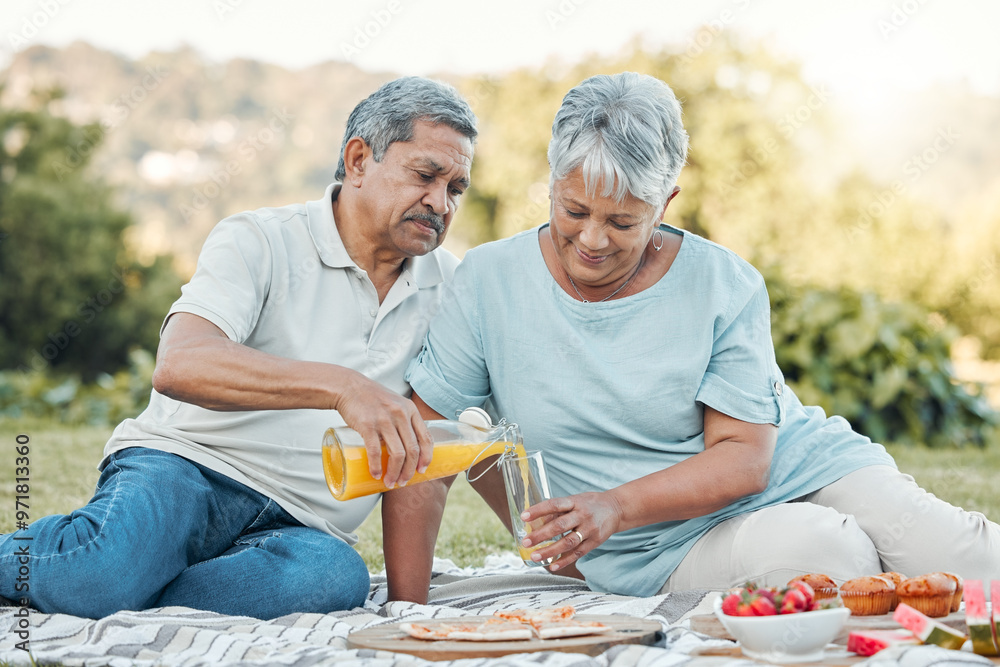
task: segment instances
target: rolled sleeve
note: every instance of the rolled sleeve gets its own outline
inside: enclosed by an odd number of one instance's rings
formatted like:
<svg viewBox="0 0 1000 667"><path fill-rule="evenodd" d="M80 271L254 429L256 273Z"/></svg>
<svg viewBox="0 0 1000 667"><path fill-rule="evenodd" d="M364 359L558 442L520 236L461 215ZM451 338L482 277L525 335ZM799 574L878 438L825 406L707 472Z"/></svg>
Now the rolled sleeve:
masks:
<svg viewBox="0 0 1000 667"><path fill-rule="evenodd" d="M783 378L776 364L770 330L770 312L767 292L762 278L755 272L744 281L744 289L735 290L733 303L728 313L718 324L711 359L696 396L697 401L731 417L751 423L780 425L784 418L783 391Z"/></svg>
<svg viewBox="0 0 1000 667"><path fill-rule="evenodd" d="M445 290L440 310L432 320L421 351L408 367L406 378L413 390L430 408L447 417L470 406L482 407L491 395L490 381L478 316L480 306L475 274L467 260L460 264L452 281Z"/></svg>

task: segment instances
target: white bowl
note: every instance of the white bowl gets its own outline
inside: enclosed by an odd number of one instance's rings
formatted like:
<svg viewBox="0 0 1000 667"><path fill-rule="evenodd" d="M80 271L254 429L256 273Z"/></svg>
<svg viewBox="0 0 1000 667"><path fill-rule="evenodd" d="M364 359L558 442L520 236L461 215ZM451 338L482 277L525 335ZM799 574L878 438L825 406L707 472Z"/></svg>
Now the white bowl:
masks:
<svg viewBox="0 0 1000 667"><path fill-rule="evenodd" d="M824 656L824 649L838 634L851 613L846 607L842 607L780 615L747 617L726 615L721 611L722 595L714 603L715 614L729 633L738 640L743 653L750 658L776 663L821 661Z"/></svg>

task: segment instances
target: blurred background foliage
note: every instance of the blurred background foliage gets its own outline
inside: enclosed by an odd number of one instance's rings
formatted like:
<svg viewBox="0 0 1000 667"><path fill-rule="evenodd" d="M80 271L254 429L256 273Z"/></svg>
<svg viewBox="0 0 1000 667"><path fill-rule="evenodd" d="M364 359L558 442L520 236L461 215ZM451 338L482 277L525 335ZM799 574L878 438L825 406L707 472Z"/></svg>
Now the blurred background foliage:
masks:
<svg viewBox="0 0 1000 667"><path fill-rule="evenodd" d="M97 125L79 126L51 114L48 107L61 96L58 92L36 96L27 107L15 110L0 108L0 228L4 236L0 244L0 368L16 369L25 374L51 370L76 373L86 382L94 381L101 372L114 371L126 365L130 348L156 349L159 320L174 298L181 282L168 256L157 257L148 265L139 264L125 249L123 234L132 222L129 215L114 205L108 187L86 168L87 157L67 162L66 149L84 141L93 143Z"/></svg>
<svg viewBox="0 0 1000 667"><path fill-rule="evenodd" d="M618 55L478 77L447 78L465 93L481 121L472 181L447 244L455 252L544 223L549 209L546 149L553 116L567 90L589 75L634 70L667 80L681 101L692 150L665 220L728 246L762 269L769 282L778 363L803 400L844 416L874 440L942 446L983 445L997 439L997 417L978 384L957 379L951 358L954 341L974 339L986 359L1000 359L1000 283L996 277L1000 245L1000 195L984 186L976 196L935 208L919 196L939 185L930 171L939 156L968 149L942 127L914 149L927 160L902 165L890 179L878 179L862 166L838 165L844 129L827 94L804 83L797 63L777 58L761 45L738 42L721 33L696 53L646 49L637 42ZM45 415L71 422L112 423L142 409L160 320L193 266L203 238L219 219L242 209L315 199L332 177L344 122L352 106L393 74L364 72L344 63L326 63L295 72L245 60L209 65L189 50L154 54L134 62L80 43L60 50L37 46L18 53L0 80L7 82L0 92L0 370L0 415ZM88 303L120 283L124 287L87 323ZM987 154L972 166L985 172L997 156ZM68 335L68 322L77 322L80 332ZM105 74L93 83L95 67Z"/></svg>

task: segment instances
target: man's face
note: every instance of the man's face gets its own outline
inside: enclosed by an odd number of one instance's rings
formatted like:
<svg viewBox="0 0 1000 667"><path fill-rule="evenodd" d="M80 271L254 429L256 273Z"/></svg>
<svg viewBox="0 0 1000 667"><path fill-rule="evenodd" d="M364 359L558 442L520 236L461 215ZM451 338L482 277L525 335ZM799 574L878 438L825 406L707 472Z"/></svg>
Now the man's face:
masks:
<svg viewBox="0 0 1000 667"><path fill-rule="evenodd" d="M377 162L369 155L365 162L365 171L361 185L361 191L376 245L381 250L410 257L426 254L442 244L461 196L469 186L473 147L470 140L449 126L416 121L411 141L390 143L381 162Z"/></svg>

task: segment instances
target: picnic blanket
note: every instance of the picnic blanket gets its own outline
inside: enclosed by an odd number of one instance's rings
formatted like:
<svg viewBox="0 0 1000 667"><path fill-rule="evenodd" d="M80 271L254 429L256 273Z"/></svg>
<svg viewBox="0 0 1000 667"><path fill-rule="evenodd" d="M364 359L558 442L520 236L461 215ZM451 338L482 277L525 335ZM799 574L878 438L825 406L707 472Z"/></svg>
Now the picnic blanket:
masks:
<svg viewBox="0 0 1000 667"><path fill-rule="evenodd" d="M67 615L30 612L30 655L17 647L17 608L0 609L0 660L16 665L57 663L72 666L152 667L157 666L293 666L322 665L385 667L459 664L463 667L508 667L735 667L752 664L747 660L693 655L700 648L733 645L689 630L687 621L693 614L709 612L714 595L702 590L641 598L595 593L580 582L525 566L515 554L487 557L483 567L461 568L446 560L435 559L429 605L388 601L385 574L373 576L371 591L363 607L329 614L293 614L269 621L223 615L179 607L120 612L97 621ZM472 615L490 615L501 609L546 607L572 604L582 614L620 614L659 621L664 631L656 646L618 645L595 657L572 653L548 652L517 654L499 658L431 662L405 654L347 648L347 637L352 631L400 621ZM903 667L904 661L882 660L878 667ZM928 667L911 658L905 667Z"/></svg>

